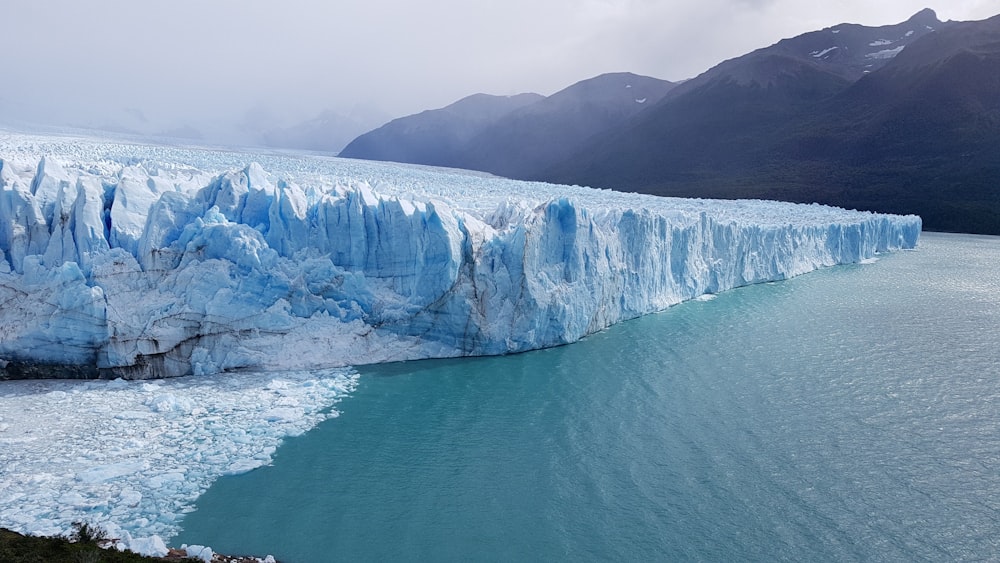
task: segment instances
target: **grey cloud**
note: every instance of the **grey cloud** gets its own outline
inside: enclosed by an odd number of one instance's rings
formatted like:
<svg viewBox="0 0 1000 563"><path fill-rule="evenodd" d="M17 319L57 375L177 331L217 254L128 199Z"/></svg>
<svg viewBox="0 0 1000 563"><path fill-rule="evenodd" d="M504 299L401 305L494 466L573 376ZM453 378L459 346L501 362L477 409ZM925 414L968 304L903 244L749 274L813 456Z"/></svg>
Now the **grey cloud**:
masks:
<svg viewBox="0 0 1000 563"><path fill-rule="evenodd" d="M792 35L846 21L876 25L902 20L925 6L927 0L895 0L874 4L860 0L808 4L793 0L517 0L477 2L442 0L419 3L406 0L286 0L280 3L257 0L187 0L135 2L108 0L6 0L4 4L4 88L0 95L0 119L98 125L117 122L125 128L245 129L249 111L265 108L275 123L287 126L331 110L347 114L360 105L388 115L401 115L444 105L473 92L508 94L530 91L549 94L579 80L605 72L629 71L675 80L691 77L723 60ZM990 15L992 1L956 1L938 10L943 19L978 19Z"/></svg>

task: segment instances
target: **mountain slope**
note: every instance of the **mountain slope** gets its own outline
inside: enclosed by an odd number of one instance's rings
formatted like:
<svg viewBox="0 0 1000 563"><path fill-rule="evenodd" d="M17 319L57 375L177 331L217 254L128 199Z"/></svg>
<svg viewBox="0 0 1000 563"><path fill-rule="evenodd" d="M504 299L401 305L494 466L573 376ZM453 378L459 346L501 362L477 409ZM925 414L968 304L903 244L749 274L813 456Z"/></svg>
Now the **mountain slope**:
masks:
<svg viewBox="0 0 1000 563"><path fill-rule="evenodd" d="M505 176L524 177L541 167L570 156L593 136L620 124L658 101L676 85L670 82L629 73L610 73L579 82L546 98L533 94L507 98L480 94L459 101L448 107L398 119L379 129L363 135L348 145L339 156L345 157L404 162L482 170Z"/></svg>
<svg viewBox="0 0 1000 563"><path fill-rule="evenodd" d="M823 170L828 182L836 181L845 191L837 197L871 209L903 209L923 215L929 228L1000 234L1000 152L995 148L1000 146L1000 15L986 21L955 24L928 36L907 49L882 70L865 77L819 110L813 120L799 124L797 134L790 134L787 153L794 164L809 163ZM808 147L821 147L819 153Z"/></svg>
<svg viewBox="0 0 1000 563"><path fill-rule="evenodd" d="M527 93L514 96L495 96L484 94L474 94L443 108L427 111L394 120L379 128L364 134L351 141L340 153L341 157L370 159L451 167L462 167L465 162L464 154L469 142L487 126L516 109L543 99L542 95Z"/></svg>
<svg viewBox="0 0 1000 563"><path fill-rule="evenodd" d="M629 73L610 73L579 82L544 99L514 111L488 126L471 141L464 167L486 171L508 177L525 177L540 167L568 157L581 147L591 137L621 123L657 102L676 85L670 82Z"/></svg>
<svg viewBox="0 0 1000 563"><path fill-rule="evenodd" d="M532 178L667 195L765 198L824 203L882 211L922 214L928 229L1000 233L1000 193L996 181L1000 174L1000 66L1000 21L933 23L925 10L899 26L868 28L841 26L795 38L724 63L669 93L658 105L627 124L596 140L573 156L538 173ZM849 29L873 50L891 45L872 45L891 28L907 41L894 55L858 72L857 57L831 62L810 54L822 43L815 43L816 33L844 36Z"/></svg>

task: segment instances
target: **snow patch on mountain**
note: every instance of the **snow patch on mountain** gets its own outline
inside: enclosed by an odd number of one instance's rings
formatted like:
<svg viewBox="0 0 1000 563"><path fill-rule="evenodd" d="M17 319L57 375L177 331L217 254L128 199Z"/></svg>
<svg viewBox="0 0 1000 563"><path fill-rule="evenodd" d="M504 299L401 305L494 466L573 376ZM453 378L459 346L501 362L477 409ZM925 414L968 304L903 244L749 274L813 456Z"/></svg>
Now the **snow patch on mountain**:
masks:
<svg viewBox="0 0 1000 563"><path fill-rule="evenodd" d="M901 45L895 48L883 50L867 54L865 58L872 59L889 59L894 57L900 53L905 47L905 45Z"/></svg>
<svg viewBox="0 0 1000 563"><path fill-rule="evenodd" d="M809 54L815 58L821 58L828 54L840 48L836 46L834 46L818 51L814 51Z"/></svg>

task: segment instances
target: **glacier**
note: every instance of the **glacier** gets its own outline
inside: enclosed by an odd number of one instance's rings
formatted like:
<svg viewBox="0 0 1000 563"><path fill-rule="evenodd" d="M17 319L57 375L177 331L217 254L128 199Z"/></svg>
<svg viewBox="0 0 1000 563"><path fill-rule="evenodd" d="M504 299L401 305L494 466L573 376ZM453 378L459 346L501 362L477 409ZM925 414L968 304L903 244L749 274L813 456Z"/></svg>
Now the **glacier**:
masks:
<svg viewBox="0 0 1000 563"><path fill-rule="evenodd" d="M56 376L142 379L243 370L317 369L411 359L512 353L569 343L621 321L660 310L680 302L740 286L788 278L825 266L861 262L884 252L915 247L922 226L919 218L779 202L678 199L509 180L469 172L281 153L252 153L120 143L97 139L0 134L0 379Z"/></svg>

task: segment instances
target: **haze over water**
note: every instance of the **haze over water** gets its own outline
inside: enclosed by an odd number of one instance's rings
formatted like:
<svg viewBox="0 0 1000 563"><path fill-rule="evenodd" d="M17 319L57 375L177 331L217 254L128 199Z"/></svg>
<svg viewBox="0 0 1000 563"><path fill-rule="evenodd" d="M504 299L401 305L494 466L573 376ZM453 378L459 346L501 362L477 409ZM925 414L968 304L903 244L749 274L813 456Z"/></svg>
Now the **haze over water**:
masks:
<svg viewBox="0 0 1000 563"><path fill-rule="evenodd" d="M357 390L337 407L342 415L281 446L272 466L217 481L183 523L186 531L171 542L207 544L222 552L272 554L286 562L385 560L908 560L990 559L1000 550L1000 238L923 234L919 250L886 256L876 263L827 269L783 282L742 288L620 325L567 347L505 357L402 363L363 368Z"/></svg>

